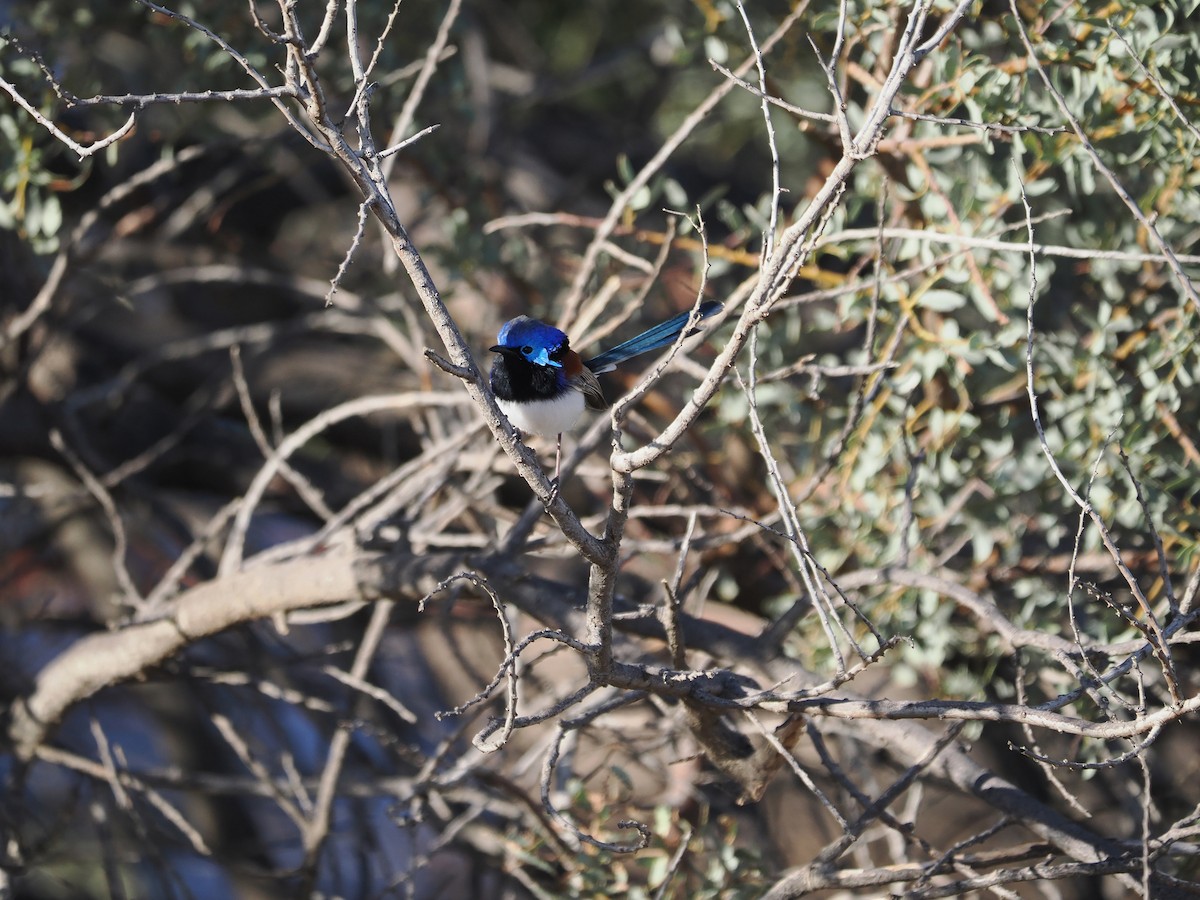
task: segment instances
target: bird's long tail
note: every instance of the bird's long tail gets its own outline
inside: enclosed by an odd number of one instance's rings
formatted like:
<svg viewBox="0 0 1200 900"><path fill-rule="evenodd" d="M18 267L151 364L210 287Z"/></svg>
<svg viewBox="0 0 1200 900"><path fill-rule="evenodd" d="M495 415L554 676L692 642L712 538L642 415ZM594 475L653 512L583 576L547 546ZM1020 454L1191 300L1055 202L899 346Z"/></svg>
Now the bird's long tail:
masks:
<svg viewBox="0 0 1200 900"><path fill-rule="evenodd" d="M691 315L691 310L679 314L600 354L584 363L595 375L611 371L626 360L671 344L686 327ZM698 321L714 314L722 309L722 303L715 301L708 301L700 305L698 311L699 317Z"/></svg>

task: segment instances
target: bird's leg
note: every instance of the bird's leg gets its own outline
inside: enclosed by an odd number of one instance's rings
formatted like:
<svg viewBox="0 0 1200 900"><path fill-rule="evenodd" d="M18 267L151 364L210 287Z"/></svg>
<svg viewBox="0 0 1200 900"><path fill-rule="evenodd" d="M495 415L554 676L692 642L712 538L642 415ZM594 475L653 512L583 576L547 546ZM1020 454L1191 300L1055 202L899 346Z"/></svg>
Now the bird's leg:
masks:
<svg viewBox="0 0 1200 900"><path fill-rule="evenodd" d="M555 465L554 475L551 481L551 489L547 503L552 503L556 498L559 490L560 482L561 448L562 434L561 432L557 435Z"/></svg>

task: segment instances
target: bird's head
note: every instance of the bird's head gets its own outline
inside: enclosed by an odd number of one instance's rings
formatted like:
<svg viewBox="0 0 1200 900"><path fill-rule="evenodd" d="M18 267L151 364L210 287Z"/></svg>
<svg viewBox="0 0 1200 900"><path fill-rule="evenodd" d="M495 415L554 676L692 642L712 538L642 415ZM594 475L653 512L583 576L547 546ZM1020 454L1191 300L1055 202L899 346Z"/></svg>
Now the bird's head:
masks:
<svg viewBox="0 0 1200 900"><path fill-rule="evenodd" d="M498 343L489 350L509 360L521 359L532 366L562 368L564 355L570 351L566 334L554 327L526 316L521 316L505 322L498 335Z"/></svg>

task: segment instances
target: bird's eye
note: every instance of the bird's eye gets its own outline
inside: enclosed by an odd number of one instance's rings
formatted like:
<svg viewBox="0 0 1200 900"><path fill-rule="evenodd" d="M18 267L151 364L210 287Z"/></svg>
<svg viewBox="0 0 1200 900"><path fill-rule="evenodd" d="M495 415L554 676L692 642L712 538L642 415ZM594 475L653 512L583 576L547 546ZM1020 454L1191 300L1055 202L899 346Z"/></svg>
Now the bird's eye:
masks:
<svg viewBox="0 0 1200 900"><path fill-rule="evenodd" d="M529 355L533 353L533 347L530 345L526 345L521 348L521 352L525 355Z"/></svg>

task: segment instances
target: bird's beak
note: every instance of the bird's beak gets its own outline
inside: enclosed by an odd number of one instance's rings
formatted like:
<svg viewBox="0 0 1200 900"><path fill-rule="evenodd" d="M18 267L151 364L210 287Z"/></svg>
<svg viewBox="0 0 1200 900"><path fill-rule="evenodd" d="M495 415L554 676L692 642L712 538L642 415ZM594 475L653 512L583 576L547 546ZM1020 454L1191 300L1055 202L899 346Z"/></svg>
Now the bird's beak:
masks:
<svg viewBox="0 0 1200 900"><path fill-rule="evenodd" d="M495 353L504 354L512 352L513 348L507 347L500 345L495 345L491 347L490 346L489 351Z"/></svg>

